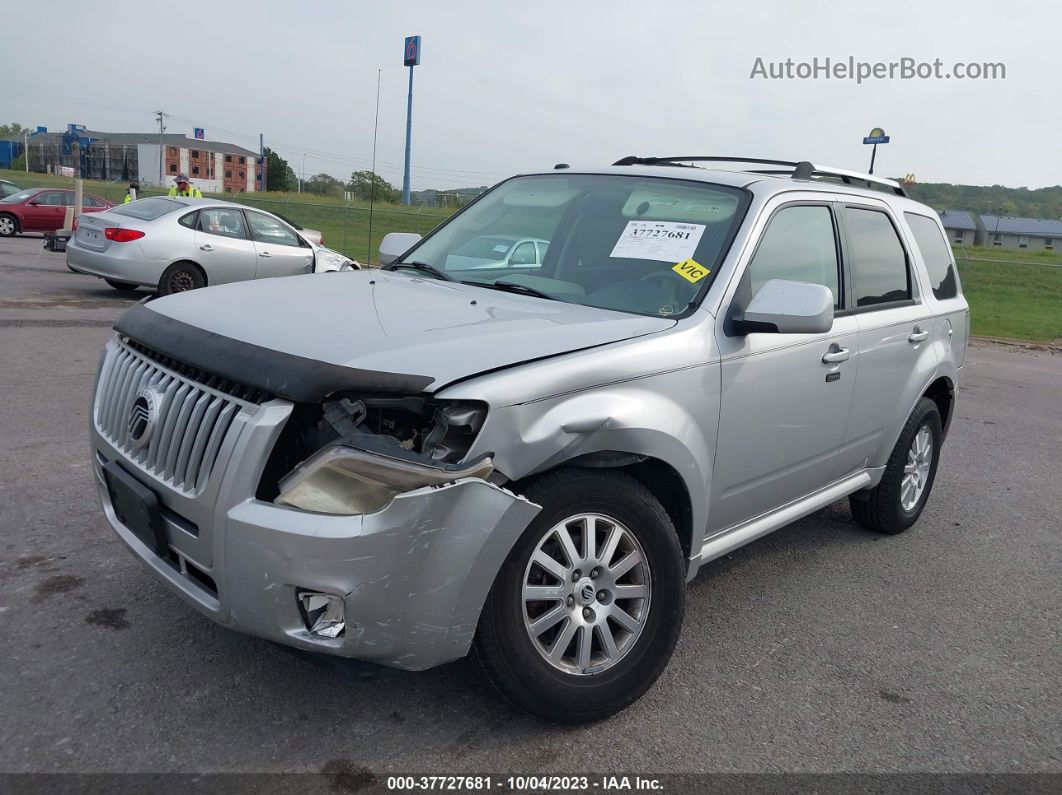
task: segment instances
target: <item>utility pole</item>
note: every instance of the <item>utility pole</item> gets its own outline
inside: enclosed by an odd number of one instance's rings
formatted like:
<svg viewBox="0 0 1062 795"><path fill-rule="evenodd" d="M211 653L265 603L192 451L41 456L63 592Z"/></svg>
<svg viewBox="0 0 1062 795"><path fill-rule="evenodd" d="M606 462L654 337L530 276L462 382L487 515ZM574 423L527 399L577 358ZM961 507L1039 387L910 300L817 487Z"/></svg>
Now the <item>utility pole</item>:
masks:
<svg viewBox="0 0 1062 795"><path fill-rule="evenodd" d="M264 152L264 137L262 133L260 133L260 148L259 163L260 167L259 190L263 192L265 191L266 172L266 168Z"/></svg>
<svg viewBox="0 0 1062 795"><path fill-rule="evenodd" d="M305 174L306 153L303 153L302 160L302 167L299 178L299 183L298 192L301 193L302 191L302 185Z"/></svg>
<svg viewBox="0 0 1062 795"><path fill-rule="evenodd" d="M420 56L421 36L410 36L405 39L404 54L404 65L409 68L409 78L407 102L407 112L403 190L403 204L408 206L410 202L411 127L413 80L413 68L420 63Z"/></svg>
<svg viewBox="0 0 1062 795"><path fill-rule="evenodd" d="M30 173L28 156L29 154L28 143L28 128L24 132L24 145L25 167L26 174Z"/></svg>
<svg viewBox="0 0 1062 795"><path fill-rule="evenodd" d="M156 113L159 125L159 184L160 188L164 187L164 146L163 142L164 126L164 111L158 110Z"/></svg>

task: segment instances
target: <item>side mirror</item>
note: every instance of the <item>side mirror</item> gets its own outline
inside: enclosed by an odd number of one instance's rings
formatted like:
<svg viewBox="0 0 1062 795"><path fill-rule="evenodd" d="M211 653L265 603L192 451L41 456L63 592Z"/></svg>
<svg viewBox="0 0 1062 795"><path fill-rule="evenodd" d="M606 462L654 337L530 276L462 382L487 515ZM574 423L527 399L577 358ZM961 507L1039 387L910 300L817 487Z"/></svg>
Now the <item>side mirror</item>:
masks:
<svg viewBox="0 0 1062 795"><path fill-rule="evenodd" d="M36 200L32 200L28 202L28 206L39 206L39 202Z"/></svg>
<svg viewBox="0 0 1062 795"><path fill-rule="evenodd" d="M740 334L759 332L787 334L796 333L826 333L832 328L834 300L831 290L823 285L775 279L766 282L755 294L744 311L734 317L734 329Z"/></svg>
<svg viewBox="0 0 1062 795"><path fill-rule="evenodd" d="M380 265L388 265L395 261L422 238L419 234L411 233L394 232L386 234L380 243L379 254Z"/></svg>

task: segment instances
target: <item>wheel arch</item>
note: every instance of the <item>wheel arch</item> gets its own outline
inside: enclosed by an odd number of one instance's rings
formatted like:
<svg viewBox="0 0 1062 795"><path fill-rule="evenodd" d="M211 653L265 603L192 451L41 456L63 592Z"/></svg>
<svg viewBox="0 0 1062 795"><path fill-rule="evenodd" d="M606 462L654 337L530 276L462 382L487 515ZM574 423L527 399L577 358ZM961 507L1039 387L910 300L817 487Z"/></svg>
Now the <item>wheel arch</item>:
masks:
<svg viewBox="0 0 1062 795"><path fill-rule="evenodd" d="M22 230L21 220L18 215L10 212L0 212L0 216L5 216L11 218L14 223L15 227L14 234L19 234Z"/></svg>
<svg viewBox="0 0 1062 795"><path fill-rule="evenodd" d="M199 263L194 260L187 258L179 258L168 264L163 271L163 276L173 267L177 265L187 264L195 267L202 277L203 278L204 286L210 286L210 281L207 273L204 267Z"/></svg>
<svg viewBox="0 0 1062 795"><path fill-rule="evenodd" d="M952 417L955 399L955 381L947 375L941 375L934 379L923 392L921 396L931 399L936 404L941 417L942 434L946 438Z"/></svg>
<svg viewBox="0 0 1062 795"><path fill-rule="evenodd" d="M662 459L616 450L603 450L564 461L557 465L599 469L611 469L631 476L647 489L658 499L672 521L684 554L688 560L692 553L693 539L693 505L689 490L684 480L675 468Z"/></svg>

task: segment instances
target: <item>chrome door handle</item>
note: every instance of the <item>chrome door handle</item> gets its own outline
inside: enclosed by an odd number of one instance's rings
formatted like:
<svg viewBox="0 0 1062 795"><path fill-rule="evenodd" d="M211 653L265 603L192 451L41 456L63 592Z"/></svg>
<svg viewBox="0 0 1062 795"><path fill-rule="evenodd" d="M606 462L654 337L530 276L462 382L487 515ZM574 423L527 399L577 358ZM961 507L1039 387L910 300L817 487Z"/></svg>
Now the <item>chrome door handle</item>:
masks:
<svg viewBox="0 0 1062 795"><path fill-rule="evenodd" d="M918 343L928 338L930 332L922 330L917 325L908 337L908 341L912 343Z"/></svg>
<svg viewBox="0 0 1062 795"><path fill-rule="evenodd" d="M268 258L272 256L268 251L262 251L264 252L259 252L259 256L261 257Z"/></svg>
<svg viewBox="0 0 1062 795"><path fill-rule="evenodd" d="M850 351L846 348L838 348L834 349L831 349L822 356L822 362L828 364L842 362L848 360L850 357Z"/></svg>
<svg viewBox="0 0 1062 795"><path fill-rule="evenodd" d="M213 247L212 246L208 244L203 244L205 245L199 246L200 250L207 252L213 251Z"/></svg>

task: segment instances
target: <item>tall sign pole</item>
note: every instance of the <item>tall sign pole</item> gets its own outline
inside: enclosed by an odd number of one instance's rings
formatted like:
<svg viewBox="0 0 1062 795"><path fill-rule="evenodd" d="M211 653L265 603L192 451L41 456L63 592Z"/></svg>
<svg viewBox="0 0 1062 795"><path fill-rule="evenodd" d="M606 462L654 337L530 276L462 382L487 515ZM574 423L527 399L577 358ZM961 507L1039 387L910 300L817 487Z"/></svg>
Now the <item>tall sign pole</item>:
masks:
<svg viewBox="0 0 1062 795"><path fill-rule="evenodd" d="M890 138L881 127L877 127L872 129L869 135L863 138L863 145L873 145L872 153L870 162L869 173L873 175L876 156L877 144L889 144Z"/></svg>
<svg viewBox="0 0 1062 795"><path fill-rule="evenodd" d="M413 67L420 64L421 36L406 37L404 48L404 65L409 68L409 77L407 103L407 113L403 189L403 205L411 204L410 195L411 132L411 125L413 94Z"/></svg>

